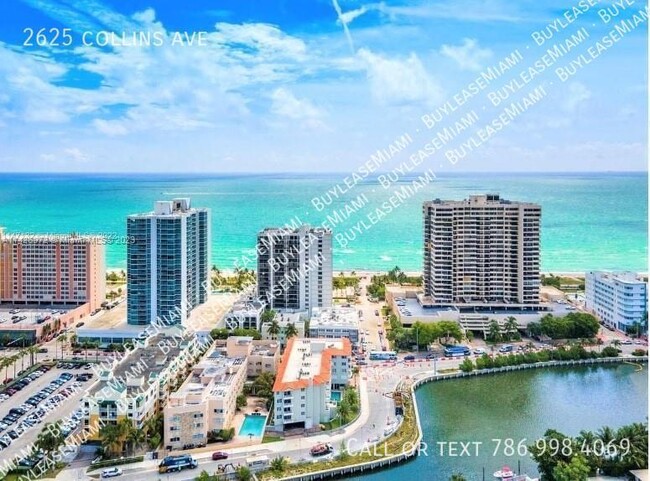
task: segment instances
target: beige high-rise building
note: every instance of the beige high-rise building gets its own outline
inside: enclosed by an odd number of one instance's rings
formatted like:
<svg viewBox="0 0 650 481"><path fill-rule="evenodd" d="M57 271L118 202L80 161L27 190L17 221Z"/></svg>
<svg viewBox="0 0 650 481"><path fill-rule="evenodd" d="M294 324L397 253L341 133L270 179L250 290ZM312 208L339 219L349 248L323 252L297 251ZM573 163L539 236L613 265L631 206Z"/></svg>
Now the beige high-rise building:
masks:
<svg viewBox="0 0 650 481"><path fill-rule="evenodd" d="M539 304L540 262L540 236L541 208L538 204L511 201L500 198L498 194L473 195L463 201L445 201L438 199L423 203L424 225L424 296L427 302L436 305L458 305L484 307L524 308Z"/></svg>
<svg viewBox="0 0 650 481"><path fill-rule="evenodd" d="M18 304L50 304L54 303L71 304L89 304L90 311L98 308L105 299L105 240L99 236L73 235L38 235L16 234L6 235L0 228L0 301Z"/></svg>

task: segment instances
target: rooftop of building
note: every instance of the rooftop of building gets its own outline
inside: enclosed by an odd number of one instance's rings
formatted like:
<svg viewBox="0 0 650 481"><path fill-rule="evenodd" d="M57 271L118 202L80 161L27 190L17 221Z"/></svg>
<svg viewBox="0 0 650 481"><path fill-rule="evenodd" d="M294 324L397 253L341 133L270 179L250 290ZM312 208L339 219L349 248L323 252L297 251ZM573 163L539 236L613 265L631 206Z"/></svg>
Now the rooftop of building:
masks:
<svg viewBox="0 0 650 481"><path fill-rule="evenodd" d="M274 392L299 389L313 385L330 383L331 378L331 361L333 356L351 356L351 342L348 338L334 339L315 339L291 338L288 342L283 355L273 388Z"/></svg>
<svg viewBox="0 0 650 481"><path fill-rule="evenodd" d="M519 201L512 201L501 198L499 194L495 193L488 193L486 194L481 194L471 195L467 198L462 200L443 200L438 198L424 203L426 205L436 205L465 206L471 206L506 205L527 205L537 207L540 205L534 203Z"/></svg>
<svg viewBox="0 0 650 481"><path fill-rule="evenodd" d="M158 217L175 216L179 217L199 212L205 212L210 209L204 208L196 208L191 206L190 198L174 198L176 199L159 201L154 202L154 210L149 212L139 213L129 215L128 218L145 218Z"/></svg>
<svg viewBox="0 0 650 481"><path fill-rule="evenodd" d="M587 273L587 275L593 275L602 279L609 280L615 280L624 283L631 283L635 284L647 282L647 277L639 273L630 271L611 272L607 271L592 271Z"/></svg>
<svg viewBox="0 0 650 481"><path fill-rule="evenodd" d="M246 369L246 357L226 357L221 349L213 349L197 364L193 367L191 372L179 389L170 395L170 403L174 406L197 404L209 398L223 398L232 391L232 383L241 369Z"/></svg>
<svg viewBox="0 0 650 481"><path fill-rule="evenodd" d="M100 380L91 390L91 395L109 386L113 389L127 389L127 394L144 392L153 382L158 380L161 373L170 366L171 361L178 357L193 342L191 337L182 337L182 331L177 328L170 328L163 332L160 332L147 338L145 342L129 353L124 358L116 360L111 372L102 372Z"/></svg>
<svg viewBox="0 0 650 481"><path fill-rule="evenodd" d="M293 324L295 325L302 324L307 315L307 311L298 311L276 310L276 315L274 319L281 327L285 327L289 324Z"/></svg>
<svg viewBox="0 0 650 481"><path fill-rule="evenodd" d="M259 235L269 235L267 234L280 235L295 234L304 232L329 233L332 231L329 228L312 226L308 224L304 224L298 227L291 226L277 227L267 227L263 229L259 232Z"/></svg>
<svg viewBox="0 0 650 481"><path fill-rule="evenodd" d="M331 308L313 308L309 325L310 329L317 327L328 327L332 328L336 327L355 328L359 328L359 314L357 309L352 307L335 306Z"/></svg>
<svg viewBox="0 0 650 481"><path fill-rule="evenodd" d="M44 233L14 233L8 234L0 227L0 242L2 243L43 244L83 244L102 245L106 242L104 237L100 235L71 233L66 234Z"/></svg>
<svg viewBox="0 0 650 481"><path fill-rule="evenodd" d="M226 346L231 343L240 346L247 346L251 348L251 354L262 355L274 355L279 349L279 344L277 341L269 340L256 340L251 336L229 336L226 342Z"/></svg>
<svg viewBox="0 0 650 481"><path fill-rule="evenodd" d="M230 313L235 314L254 314L258 313L264 309L265 303L260 300L240 300L235 301L230 310Z"/></svg>
<svg viewBox="0 0 650 481"><path fill-rule="evenodd" d="M78 304L71 305L56 303L54 304L29 304L25 305L21 304L4 304L0 306L0 329L5 330L33 329L40 324L57 318L69 311L78 308ZM19 313L14 311L19 309ZM17 316L15 320L11 318ZM25 319L20 318L25 317Z"/></svg>

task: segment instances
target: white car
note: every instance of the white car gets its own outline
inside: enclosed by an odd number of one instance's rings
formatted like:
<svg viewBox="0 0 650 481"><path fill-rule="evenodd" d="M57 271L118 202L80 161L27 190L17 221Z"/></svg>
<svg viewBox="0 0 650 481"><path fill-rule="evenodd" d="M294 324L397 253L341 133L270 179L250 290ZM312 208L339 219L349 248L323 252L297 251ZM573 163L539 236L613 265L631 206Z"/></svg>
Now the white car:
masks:
<svg viewBox="0 0 650 481"><path fill-rule="evenodd" d="M110 468L102 471L101 476L103 478L117 477L123 474L122 470L119 468Z"/></svg>
<svg viewBox="0 0 650 481"><path fill-rule="evenodd" d="M473 351L473 353L477 355L481 355L486 353L485 349L481 348L475 348Z"/></svg>

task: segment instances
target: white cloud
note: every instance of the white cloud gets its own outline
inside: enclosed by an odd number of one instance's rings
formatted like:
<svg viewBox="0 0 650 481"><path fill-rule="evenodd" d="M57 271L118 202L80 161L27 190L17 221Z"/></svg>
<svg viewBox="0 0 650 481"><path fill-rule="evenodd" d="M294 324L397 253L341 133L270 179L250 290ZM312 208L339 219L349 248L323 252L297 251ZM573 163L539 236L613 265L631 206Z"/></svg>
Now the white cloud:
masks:
<svg viewBox="0 0 650 481"><path fill-rule="evenodd" d="M378 102L385 105L394 104L403 104L419 102L430 104L438 103L442 98L443 92L437 81L427 72L419 58L415 53L411 53L406 59L392 58L387 58L379 54L374 53L367 49L360 49L357 54L358 58L363 62L369 79L373 96Z"/></svg>
<svg viewBox="0 0 650 481"><path fill-rule="evenodd" d="M80 149L76 147L66 148L63 151L64 156L68 159L77 162L84 162L88 160L88 157Z"/></svg>
<svg viewBox="0 0 650 481"><path fill-rule="evenodd" d="M484 63L491 58L493 54L490 49L484 49L480 48L477 39L464 38L462 44L457 46L444 44L441 48L440 53L456 62L462 70L479 71L484 67Z"/></svg>
<svg viewBox="0 0 650 481"><path fill-rule="evenodd" d="M563 110L567 112L572 113L576 111L582 103L586 101L591 98L591 91L583 84L579 82L574 82L569 85L568 92L563 105Z"/></svg>
<svg viewBox="0 0 650 481"><path fill-rule="evenodd" d="M39 157L41 160L50 163L55 162L63 164L78 163L83 163L89 160L87 155L82 150L77 147L69 147L61 150L57 153L41 153Z"/></svg>
<svg viewBox="0 0 650 481"><path fill-rule="evenodd" d="M291 92L284 88L278 88L271 94L272 104L271 111L277 115L291 120L302 121L307 128L317 128L324 127L324 123L322 122L323 112L306 99L299 99Z"/></svg>

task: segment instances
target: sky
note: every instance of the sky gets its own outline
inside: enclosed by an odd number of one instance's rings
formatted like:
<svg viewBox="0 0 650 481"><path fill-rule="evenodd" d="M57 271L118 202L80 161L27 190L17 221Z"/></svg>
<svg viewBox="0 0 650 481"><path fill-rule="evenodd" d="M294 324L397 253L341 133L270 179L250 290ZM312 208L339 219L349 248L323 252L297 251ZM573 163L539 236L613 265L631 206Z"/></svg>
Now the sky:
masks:
<svg viewBox="0 0 650 481"><path fill-rule="evenodd" d="M579 1L543 0L401 0L373 2L350 0L129 0L5 0L0 3L0 172L350 172L405 133L412 135L412 144L381 168L388 171L409 158L438 131L426 128L421 118L449 100L478 75L518 49L525 59L455 114L444 118L439 127L453 125L459 116L474 109L481 119L447 148L453 148L537 85L543 85L549 95L468 156L454 164L448 162L443 149L417 166L417 170L456 171L647 171L647 22L640 25L566 81L561 81L553 69L570 63L612 30L613 24L643 8L639 0L606 25L593 7L539 47L530 35L560 18ZM501 105L493 107L486 94L508 83L557 42L562 42L584 26L590 37ZM160 39L160 45L133 45L133 35ZM99 46L113 31L113 43Z"/></svg>

